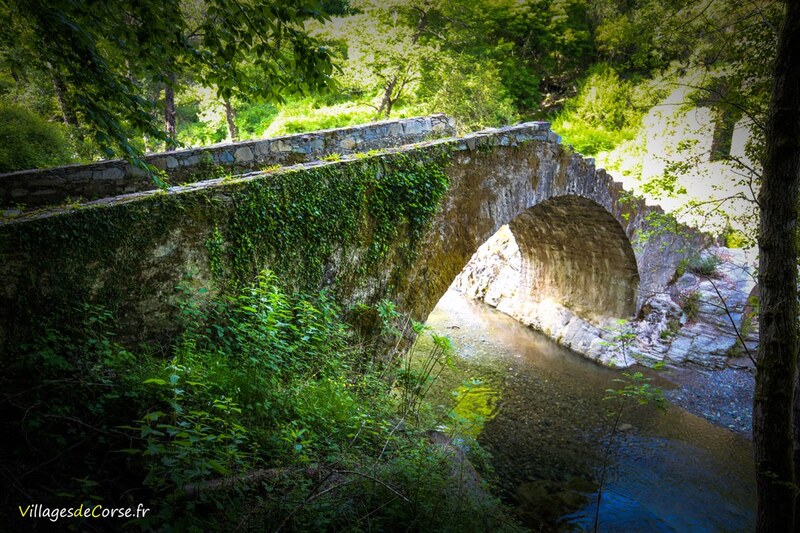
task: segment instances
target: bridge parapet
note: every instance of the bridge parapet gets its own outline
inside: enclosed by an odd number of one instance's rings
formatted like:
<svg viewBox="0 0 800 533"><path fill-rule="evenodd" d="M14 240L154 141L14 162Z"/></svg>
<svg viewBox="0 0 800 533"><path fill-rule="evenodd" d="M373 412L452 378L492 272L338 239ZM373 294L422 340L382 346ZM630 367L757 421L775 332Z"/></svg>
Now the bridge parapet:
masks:
<svg viewBox="0 0 800 533"><path fill-rule="evenodd" d="M415 143L432 138L456 135L455 121L442 113L428 116L378 122L364 125L269 138L208 146L147 155L144 161L166 172L170 184L177 185L204 179L212 170L217 169L234 174L262 169L274 165L288 165L317 160L332 154L342 155ZM0 175L0 207L12 208L19 205L31 208L58 204L70 199L90 200L155 189L153 181L143 170L122 159L115 159L91 164L78 164L52 168L21 171Z"/></svg>

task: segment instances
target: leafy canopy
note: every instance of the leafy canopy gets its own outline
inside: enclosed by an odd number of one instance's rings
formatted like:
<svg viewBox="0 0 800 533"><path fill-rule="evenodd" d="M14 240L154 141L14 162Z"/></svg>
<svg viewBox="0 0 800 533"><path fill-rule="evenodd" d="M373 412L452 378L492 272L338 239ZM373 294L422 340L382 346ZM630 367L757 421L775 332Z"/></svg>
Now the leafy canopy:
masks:
<svg viewBox="0 0 800 533"><path fill-rule="evenodd" d="M35 71L46 72L65 87L64 98L98 146L108 156L118 153L135 160L141 152L128 139L139 133L174 145L159 125L155 112L155 103L143 88L147 83L172 84L177 74L206 86L215 88L220 98L239 96L277 102L288 92L313 90L326 84L333 69L329 51L304 31L303 22L309 19L324 20L327 16L315 0L253 2L249 0L126 0L111 2L92 2L88 0L1 0L0 15L6 21L0 33L0 65L17 79Z"/></svg>

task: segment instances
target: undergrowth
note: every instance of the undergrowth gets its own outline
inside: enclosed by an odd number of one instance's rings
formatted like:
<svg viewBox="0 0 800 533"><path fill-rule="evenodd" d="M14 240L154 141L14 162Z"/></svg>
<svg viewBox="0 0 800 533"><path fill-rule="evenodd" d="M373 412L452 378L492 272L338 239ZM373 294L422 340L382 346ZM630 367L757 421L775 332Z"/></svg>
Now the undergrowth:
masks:
<svg viewBox="0 0 800 533"><path fill-rule="evenodd" d="M152 511L143 519L124 521L61 519L63 527L173 531L285 530L290 531L479 531L516 529L498 502L484 491L464 490L453 476L453 461L426 437L426 428L416 415L432 377L431 369L413 370L390 359L354 333L343 312L327 293L290 294L281 289L274 275L265 272L256 283L228 296L195 295L188 289L179 309L183 327L167 355L125 349L112 335L115 317L103 308L82 306L69 315L72 319L42 323L35 343L21 347L1 380L0 412L6 444L0 469L7 490L2 503L3 513L27 502L56 507L103 504L108 507L135 507L142 502ZM374 312L383 323L383 335L394 338L402 333L392 306L384 301ZM441 364L449 356L449 344L437 338L438 352L432 356ZM47 527L47 521L18 520L16 527Z"/></svg>

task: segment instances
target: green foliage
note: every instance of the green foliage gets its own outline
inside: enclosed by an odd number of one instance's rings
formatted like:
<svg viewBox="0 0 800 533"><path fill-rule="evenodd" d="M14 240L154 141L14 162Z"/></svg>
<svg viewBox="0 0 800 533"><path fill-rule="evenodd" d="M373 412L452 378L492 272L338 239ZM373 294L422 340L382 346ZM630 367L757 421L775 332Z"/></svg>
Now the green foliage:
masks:
<svg viewBox="0 0 800 533"><path fill-rule="evenodd" d="M646 228L637 237L635 246L640 247L649 242L655 239L663 239L662 247L675 240L676 237L685 236L687 232L687 227L680 224L673 214L661 212L657 210L653 210L647 214L645 218L647 223ZM641 200L640 196L635 198Z"/></svg>
<svg viewBox="0 0 800 533"><path fill-rule="evenodd" d="M237 96L245 100L257 98L273 102L281 101L285 93L312 90L326 85L333 68L328 50L302 30L307 19L325 20L327 16L314 1L300 1L287 5L278 2L244 3L233 0L218 0L184 5L176 0L160 1L137 1L112 2L99 11L89 1L71 2L14 1L3 4L1 12L8 28L0 33L0 55L20 59L2 62L20 80L29 72L47 74L58 88L58 97L66 114L84 129L107 157L115 153L135 159L142 152L130 138L142 133L153 140L175 144L163 130L154 110L162 84L175 86L184 78L216 90L219 100ZM155 97L144 88L148 85L157 87Z"/></svg>
<svg viewBox="0 0 800 533"><path fill-rule="evenodd" d="M432 343L431 349L427 350L422 358L416 356L416 344L407 353L398 372L394 386L398 389L400 398L400 413L405 417L413 416L419 418L421 405L424 401L429 391L444 369L452 366L453 348L449 338L430 332ZM425 331L420 327L418 333Z"/></svg>
<svg viewBox="0 0 800 533"><path fill-rule="evenodd" d="M603 151L609 151L624 141L633 139L636 135L646 112L664 95L663 90L651 87L646 83L639 83L621 78L619 73L611 66L600 64L592 68L582 83L578 93L574 99L570 100L553 122L553 129L563 135L565 143L573 144L577 151L585 155L594 155Z"/></svg>
<svg viewBox="0 0 800 533"><path fill-rule="evenodd" d="M374 121L376 117L374 110L361 104L348 102L325 107L304 109L294 106L281 111L266 131L267 136L276 136L349 126Z"/></svg>
<svg viewBox="0 0 800 533"><path fill-rule="evenodd" d="M753 241L748 235L741 231L735 230L731 228L727 228L723 236L725 242L725 246L729 248L748 248L753 246Z"/></svg>
<svg viewBox="0 0 800 533"><path fill-rule="evenodd" d="M640 372L623 372L621 378L617 378L612 381L621 384L617 389L607 389L606 393L610 395L604 399L628 399L626 398L634 399L640 405L653 404L660 408L666 408L667 403L663 395L663 390L657 387L652 386L651 379Z"/></svg>
<svg viewBox="0 0 800 533"><path fill-rule="evenodd" d="M438 58L425 74L421 85L420 96L429 112L445 113L455 118L461 132L480 130L484 128L510 124L516 121L517 115L513 102L502 82L501 74L496 64L488 60L479 63L462 57L451 57L446 55Z"/></svg>
<svg viewBox="0 0 800 533"><path fill-rule="evenodd" d="M0 104L0 172L9 172L19 170L57 166L73 162L75 157L63 128L56 124L47 122L32 112L22 107Z"/></svg>
<svg viewBox="0 0 800 533"><path fill-rule="evenodd" d="M668 65L670 61L686 57L690 51L695 37L682 26L681 10L685 8L685 17L689 19L694 16L700 17L691 6L687 7L686 3L673 0L637 0L622 3L609 0L600 0L591 3L591 10L595 20L595 45L601 58L623 69L646 74L662 69ZM696 11L700 12L701 5L698 5Z"/></svg>
<svg viewBox="0 0 800 533"><path fill-rule="evenodd" d="M149 355L130 352L118 344L111 333L115 329L112 313L98 307L75 306L69 315L41 320L39 334L31 344L19 348L21 357L5 361L6 369L0 380L3 390L1 395L2 429L6 435L14 435L2 449L5 457L14 465L15 477L21 479L24 472L31 474L24 482L31 494L56 504L97 503L106 494L123 492L129 482L108 464L105 455L115 450L129 447L127 435L119 427L140 416L139 409L155 399L140 383L157 364ZM123 470L127 468L121 453L113 463Z"/></svg>
<svg viewBox="0 0 800 533"><path fill-rule="evenodd" d="M51 505L117 501L126 494L152 508L150 516L132 525L169 531L218 530L235 523L252 530L283 524L290 530L356 530L368 516L372 528L387 529L424 523L427 531L449 530L455 524L465 531L516 530L495 499L454 486L452 459L425 439L425 427L416 425L407 408L418 405L429 380L418 381L401 400L390 384L403 382L406 373L387 363L363 364L371 356L356 340L334 301L324 291L311 295L284 293L274 275L267 272L254 284L230 295L213 296L184 287L179 312L183 326L168 357L128 351L112 339L113 314L100 308L82 308L76 319L45 324L41 336L11 363L2 378L2 430L17 444L4 452L27 495L44 499ZM390 321L398 314L388 301L373 311Z"/></svg>
<svg viewBox="0 0 800 533"><path fill-rule="evenodd" d="M697 254L680 261L676 270L676 279L685 273L690 272L703 277L716 277L716 269L722 261L720 257L714 254Z"/></svg>
<svg viewBox="0 0 800 533"><path fill-rule="evenodd" d="M498 68L504 89L501 97L511 96L516 112L526 115L534 114L542 108L552 105L552 101L562 97L577 78L591 53L591 29L587 3L581 0L522 2L506 0L497 1L484 0L475 2L442 3L444 28L437 28L436 36L444 36L443 49L464 61L477 66L487 63L490 69Z"/></svg>
<svg viewBox="0 0 800 533"><path fill-rule="evenodd" d="M696 319L700 311L700 293L697 291L691 291L682 295L680 305L684 313L689 320L693 320Z"/></svg>
<svg viewBox="0 0 800 533"><path fill-rule="evenodd" d="M667 323L666 329L662 330L659 335L662 340L666 340L675 336L676 336L680 329L681 325L679 321L674 319L670 319Z"/></svg>
<svg viewBox="0 0 800 533"><path fill-rule="evenodd" d="M722 261L720 257L711 253L706 254L700 254L690 257L686 264L685 269L693 273L706 277L714 277L716 273L716 269Z"/></svg>
<svg viewBox="0 0 800 533"><path fill-rule="evenodd" d="M603 399L617 402L616 411L608 412L613 421L605 451L597 489L598 493L594 517L594 530L597 531L599 524L599 515L610 451L619 428L623 413L629 399L635 399L639 405L652 403L661 409L666 409L667 404L661 389L651 385L651 379L640 372L621 372L622 377L612 380L621 385L616 388L606 390L607 396ZM625 366L629 365L628 357L632 345L636 338L636 333L629 322L621 319L613 340L618 344ZM659 362L654 368L659 369L663 367L663 362Z"/></svg>
<svg viewBox="0 0 800 533"><path fill-rule="evenodd" d="M177 121L177 135L180 143L190 146L201 146L226 141L228 135L225 111L223 103L214 92L198 85L185 87L176 97ZM261 138L267 135L269 129L279 112L277 105L271 102L254 102L235 99L231 105L236 109L234 122L238 131L239 139Z"/></svg>
<svg viewBox="0 0 800 533"><path fill-rule="evenodd" d="M241 138L243 139L264 137L272 121L278 112L277 106L271 103L244 103L237 107L236 116L236 124Z"/></svg>
<svg viewBox="0 0 800 533"><path fill-rule="evenodd" d="M303 288L318 286L323 277L325 265L336 248L367 247L367 257L363 268L370 268L401 246L404 252L397 261L401 266L410 264L448 186L448 179L443 169L449 155L436 148L413 155L397 154L370 157L343 165L331 165L276 174L272 179L251 182L234 195L238 207L227 224L223 236L225 243L219 255L227 273L235 280L245 281L253 278L260 266L253 257L265 258L288 280L296 280L297 286Z"/></svg>

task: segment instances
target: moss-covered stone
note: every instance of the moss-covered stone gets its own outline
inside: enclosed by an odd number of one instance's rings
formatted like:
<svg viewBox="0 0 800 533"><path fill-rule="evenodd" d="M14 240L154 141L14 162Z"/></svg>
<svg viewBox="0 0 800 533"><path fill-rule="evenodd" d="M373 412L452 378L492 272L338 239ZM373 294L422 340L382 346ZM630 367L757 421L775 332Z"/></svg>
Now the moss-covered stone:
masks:
<svg viewBox="0 0 800 533"><path fill-rule="evenodd" d="M149 339L168 336L175 328L175 305L181 292L177 286L205 287L209 291L228 291L251 282L265 267L275 271L288 289L310 291L326 285L345 296L373 272L381 274L387 263L395 267L394 277L410 264L447 188L444 169L450 153L440 147L427 147L409 153L401 152L318 166L303 166L245 180L229 180L175 194L154 194L132 201L97 205L0 227L1 254L5 279L3 298L4 343L23 343L33 322L85 301L104 304L121 318L124 336L133 339Z"/></svg>

